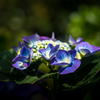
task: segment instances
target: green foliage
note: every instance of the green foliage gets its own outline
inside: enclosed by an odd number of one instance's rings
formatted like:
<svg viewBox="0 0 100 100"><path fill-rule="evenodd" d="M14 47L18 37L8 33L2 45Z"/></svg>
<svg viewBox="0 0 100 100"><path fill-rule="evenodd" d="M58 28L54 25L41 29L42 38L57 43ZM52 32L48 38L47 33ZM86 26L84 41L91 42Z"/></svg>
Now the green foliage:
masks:
<svg viewBox="0 0 100 100"><path fill-rule="evenodd" d="M11 49L12 50L5 51L1 53L0 54L0 81L11 82L15 82L17 84L34 84L34 83L39 81L44 78L54 78L56 74L60 74L57 72L49 72L44 74L42 73L38 74L37 71L38 73L39 66L43 66L45 65L38 61L39 62L36 62L32 63L26 70L21 71L16 69L12 67L12 60L16 55L16 53ZM98 82L96 81L100 80L99 74L100 68L100 56L98 55L94 55L92 56L83 58L82 61L82 63L79 69L75 72L70 74L64 75L59 75L59 80L60 88L61 88L65 91L71 90L79 88L83 86L86 86L93 83Z"/></svg>
<svg viewBox="0 0 100 100"><path fill-rule="evenodd" d="M100 73L99 75L100 71L99 73L100 69L100 56L94 55L83 59L82 62L81 66L80 67L75 73L64 76L65 79L66 77L67 83L66 81L63 85L64 89L64 91L71 90L79 88L83 86L86 86L94 83L98 81L99 79L100 81L100 75L99 77ZM70 78L70 80L67 80L67 78ZM99 74L98 76L96 75ZM68 82L69 81L71 82Z"/></svg>
<svg viewBox="0 0 100 100"><path fill-rule="evenodd" d="M38 68L41 63L41 62L38 61L31 64L26 70L22 71L19 70L12 67L12 60L15 56L16 53L11 49L12 50L10 50L0 53L0 81L10 82L14 82L18 84L24 84L28 83L33 84L38 81L42 79L50 76L52 77L53 75L59 73L57 72L54 73L50 72L52 73L43 74L39 75L41 74L37 74Z"/></svg>
<svg viewBox="0 0 100 100"><path fill-rule="evenodd" d="M99 29L100 23L100 7L98 6L94 6L80 5L78 10L71 13L70 12L69 19L69 23L67 25L67 30L66 30L68 34L70 34L75 37L78 38L76 37L81 37L85 38L85 40L94 45L98 45L99 47L100 43L100 38L99 40L100 36L100 27ZM87 35L88 33L88 37Z"/></svg>

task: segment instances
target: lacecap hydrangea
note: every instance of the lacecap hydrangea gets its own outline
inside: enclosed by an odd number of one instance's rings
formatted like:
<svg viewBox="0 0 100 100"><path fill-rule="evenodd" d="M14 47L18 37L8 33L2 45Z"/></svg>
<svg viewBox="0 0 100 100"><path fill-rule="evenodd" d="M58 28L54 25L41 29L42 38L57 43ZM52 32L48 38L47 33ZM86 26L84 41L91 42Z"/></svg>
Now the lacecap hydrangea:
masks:
<svg viewBox="0 0 100 100"><path fill-rule="evenodd" d="M52 32L52 36L51 38L44 36L39 36L37 33L31 36L28 36L22 37L23 42L19 42L18 47L13 46L13 49L16 51L17 55L12 61L15 62L11 65L14 67L20 70L24 70L28 68L32 62L40 61L44 63L45 62L47 62L49 66L51 66L55 68L52 68L52 70L56 68L54 67L57 66L58 66L57 72L58 70L59 74L67 74L75 72L80 66L81 64L81 60L84 56L85 57L92 55L98 51L100 51L100 47L92 45L91 45L87 42L84 41L83 38L79 38L75 40L70 34L69 36L69 40L65 42L63 42L59 40L56 39L55 36L54 32Z"/></svg>

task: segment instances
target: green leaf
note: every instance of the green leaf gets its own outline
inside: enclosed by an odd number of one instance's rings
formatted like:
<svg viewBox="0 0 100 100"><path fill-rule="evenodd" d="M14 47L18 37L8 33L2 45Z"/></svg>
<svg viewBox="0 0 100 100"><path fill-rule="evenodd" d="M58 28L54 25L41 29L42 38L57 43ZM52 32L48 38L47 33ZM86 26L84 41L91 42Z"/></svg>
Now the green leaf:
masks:
<svg viewBox="0 0 100 100"><path fill-rule="evenodd" d="M22 81L15 82L18 84L23 84L27 83L31 84L35 83L38 79L38 77L36 76L31 76L27 75Z"/></svg>
<svg viewBox="0 0 100 100"><path fill-rule="evenodd" d="M30 76L28 75L25 77L26 78L21 81L18 81L17 84L23 84L28 83L33 84L38 81L39 81L44 78L47 78L56 74L60 74L57 72L53 73L49 73L39 76L41 77L35 76Z"/></svg>
<svg viewBox="0 0 100 100"><path fill-rule="evenodd" d="M83 59L82 62L82 63L79 69L76 69L78 70L74 73L66 75L65 75L64 79L65 77L67 81L63 83L64 89L65 91L70 90L76 89L82 87L83 86L87 86L85 85L91 84L99 80L100 80L100 55L94 55ZM98 73L98 77L97 75Z"/></svg>
<svg viewBox="0 0 100 100"><path fill-rule="evenodd" d="M44 68L47 67L42 64L41 63L40 61L34 62L25 70L21 71L13 67L12 66L12 59L16 56L16 52L15 54L14 50L10 49L12 50L5 51L0 53L0 81L10 82L14 82L18 84L27 84L25 83L33 84L38 81L44 78L50 77L54 77L52 76L59 73L57 72L53 72L45 74L38 75L37 73L39 66Z"/></svg>
<svg viewBox="0 0 100 100"><path fill-rule="evenodd" d="M61 84L66 88L71 88L72 86L66 83L65 84Z"/></svg>
<svg viewBox="0 0 100 100"><path fill-rule="evenodd" d="M13 81L14 83L14 81L19 79L25 75L21 74L23 73L18 70L12 67L12 59L16 56L16 52L15 54L14 50L10 49L11 50L5 51L0 53L0 81L10 82Z"/></svg>
<svg viewBox="0 0 100 100"><path fill-rule="evenodd" d="M100 70L100 56L96 56L98 57L93 57L95 58L91 63L84 67L84 68L83 72L87 73L84 75L83 73L84 76L82 80L80 81L83 82L82 85L83 83L87 84L91 83L93 80L93 79L95 76Z"/></svg>

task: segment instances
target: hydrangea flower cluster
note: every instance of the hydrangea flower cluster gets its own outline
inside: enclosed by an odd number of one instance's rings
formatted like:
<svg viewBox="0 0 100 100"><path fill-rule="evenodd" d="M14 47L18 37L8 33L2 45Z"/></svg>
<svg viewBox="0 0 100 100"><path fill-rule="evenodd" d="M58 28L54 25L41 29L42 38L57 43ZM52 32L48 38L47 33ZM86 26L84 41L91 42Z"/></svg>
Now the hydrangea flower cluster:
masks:
<svg viewBox="0 0 100 100"><path fill-rule="evenodd" d="M24 70L28 68L32 62L36 62L37 60L41 60L39 61L43 62L45 61L49 63L49 66L54 66L52 67L59 66L59 68L57 69L59 72L59 74L67 74L75 72L80 66L81 65L81 61L82 57L90 56L98 51L100 51L100 47L92 45L91 45L87 42L83 41L83 38L79 38L75 40L74 39L70 34L69 36L69 40L66 42L62 42L59 40L55 39L54 31L53 33L52 31L52 36L51 38L44 36L39 36L37 33L31 36L27 36L23 37L22 36L23 42L19 42L19 43L18 47L13 46L13 49L17 52L17 56L12 60L14 63L12 66L20 70Z"/></svg>

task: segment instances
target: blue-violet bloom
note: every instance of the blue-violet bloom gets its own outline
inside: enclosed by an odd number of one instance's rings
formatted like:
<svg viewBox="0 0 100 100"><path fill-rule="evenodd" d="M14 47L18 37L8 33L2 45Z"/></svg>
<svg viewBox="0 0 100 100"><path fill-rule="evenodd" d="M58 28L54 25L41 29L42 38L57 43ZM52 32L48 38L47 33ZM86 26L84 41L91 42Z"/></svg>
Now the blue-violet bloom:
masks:
<svg viewBox="0 0 100 100"><path fill-rule="evenodd" d="M22 37L23 40L25 44L33 44L33 42L38 41L40 37L37 33L36 34L29 36Z"/></svg>
<svg viewBox="0 0 100 100"><path fill-rule="evenodd" d="M41 41L44 40L50 40L50 39L54 41L56 41L54 32L52 32L52 37L50 38L46 36L40 36L39 40Z"/></svg>
<svg viewBox="0 0 100 100"><path fill-rule="evenodd" d="M83 42L79 44L75 47L75 50L83 56L88 56L93 54L99 51L100 51L100 47L92 45L91 45L87 42Z"/></svg>
<svg viewBox="0 0 100 100"><path fill-rule="evenodd" d="M69 37L68 43L71 45L75 45L80 43L83 42L83 38L80 38L80 37L75 40L74 39L70 34Z"/></svg>
<svg viewBox="0 0 100 100"><path fill-rule="evenodd" d="M76 71L76 69L78 69L81 63L81 61L80 60L75 58L76 54L76 50L64 51L66 50L59 50L56 55L56 57L52 59L51 64L52 65L57 65L61 67L58 68L59 74L67 74L72 73Z"/></svg>
<svg viewBox="0 0 100 100"><path fill-rule="evenodd" d="M16 63L12 64L12 66L20 70L23 70L27 68L30 64L33 56L33 52L32 48L30 48L28 49L27 47L23 46L20 52L20 54L15 57L12 61Z"/></svg>
<svg viewBox="0 0 100 100"><path fill-rule="evenodd" d="M39 51L46 60L51 60L53 57L54 59L54 57L56 54L59 48L59 45L55 46L55 48L52 44L48 44L47 48L43 49L40 49Z"/></svg>
<svg viewBox="0 0 100 100"><path fill-rule="evenodd" d="M19 41L18 46L19 47L13 46L12 47L18 55L19 53L20 55L20 51L23 45L24 47L25 44L23 42Z"/></svg>

